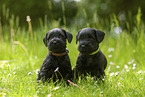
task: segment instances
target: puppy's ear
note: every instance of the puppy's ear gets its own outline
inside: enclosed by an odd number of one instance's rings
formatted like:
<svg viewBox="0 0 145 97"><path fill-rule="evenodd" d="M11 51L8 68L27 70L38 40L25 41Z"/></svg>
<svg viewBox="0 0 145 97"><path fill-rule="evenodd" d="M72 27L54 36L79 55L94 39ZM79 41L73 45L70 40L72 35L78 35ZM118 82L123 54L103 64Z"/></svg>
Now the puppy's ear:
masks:
<svg viewBox="0 0 145 97"><path fill-rule="evenodd" d="M76 34L76 45L79 39L79 35L80 31Z"/></svg>
<svg viewBox="0 0 145 97"><path fill-rule="evenodd" d="M96 33L96 38L99 43L103 41L105 34L105 33L99 30L95 29Z"/></svg>
<svg viewBox="0 0 145 97"><path fill-rule="evenodd" d="M66 33L66 37L69 43L71 43L72 39L73 39L73 35L71 33L67 32L64 33Z"/></svg>
<svg viewBox="0 0 145 97"><path fill-rule="evenodd" d="M73 39L73 35L71 33L67 32L63 29L61 29L64 33L65 34L62 33L63 36L64 34L69 43L71 43L72 39Z"/></svg>
<svg viewBox="0 0 145 97"><path fill-rule="evenodd" d="M46 47L47 47L47 38L48 34L47 32L43 39L43 41Z"/></svg>

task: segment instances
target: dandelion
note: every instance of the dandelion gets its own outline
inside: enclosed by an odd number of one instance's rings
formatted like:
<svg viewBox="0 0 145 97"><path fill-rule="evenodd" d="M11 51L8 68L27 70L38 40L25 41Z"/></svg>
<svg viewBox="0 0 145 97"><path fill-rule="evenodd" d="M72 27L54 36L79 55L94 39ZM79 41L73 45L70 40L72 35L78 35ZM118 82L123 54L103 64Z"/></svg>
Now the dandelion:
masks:
<svg viewBox="0 0 145 97"><path fill-rule="evenodd" d="M120 68L120 66L116 66L116 68Z"/></svg>
<svg viewBox="0 0 145 97"><path fill-rule="evenodd" d="M113 55L108 55L109 58L113 57L111 56Z"/></svg>
<svg viewBox="0 0 145 97"><path fill-rule="evenodd" d="M36 70L36 74L39 74L39 71L41 70L37 69Z"/></svg>
<svg viewBox="0 0 145 97"><path fill-rule="evenodd" d="M120 27L114 27L114 32L118 35L122 32L122 28Z"/></svg>
<svg viewBox="0 0 145 97"><path fill-rule="evenodd" d="M114 74L114 72L110 73L110 76L113 76Z"/></svg>
<svg viewBox="0 0 145 97"><path fill-rule="evenodd" d="M31 75L33 73L29 72L28 75Z"/></svg>
<svg viewBox="0 0 145 97"><path fill-rule="evenodd" d="M55 87L54 90L56 90L60 88L61 87Z"/></svg>
<svg viewBox="0 0 145 97"><path fill-rule="evenodd" d="M109 47L108 52L114 52L114 48L110 48Z"/></svg>

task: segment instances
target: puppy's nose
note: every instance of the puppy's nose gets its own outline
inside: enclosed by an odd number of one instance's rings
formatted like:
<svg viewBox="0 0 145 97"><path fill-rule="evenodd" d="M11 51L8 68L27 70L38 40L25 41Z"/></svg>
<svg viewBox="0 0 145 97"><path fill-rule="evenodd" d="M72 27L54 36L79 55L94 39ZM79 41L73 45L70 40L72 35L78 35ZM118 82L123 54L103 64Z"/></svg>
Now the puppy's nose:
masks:
<svg viewBox="0 0 145 97"><path fill-rule="evenodd" d="M87 45L81 45L82 49L83 48Z"/></svg>

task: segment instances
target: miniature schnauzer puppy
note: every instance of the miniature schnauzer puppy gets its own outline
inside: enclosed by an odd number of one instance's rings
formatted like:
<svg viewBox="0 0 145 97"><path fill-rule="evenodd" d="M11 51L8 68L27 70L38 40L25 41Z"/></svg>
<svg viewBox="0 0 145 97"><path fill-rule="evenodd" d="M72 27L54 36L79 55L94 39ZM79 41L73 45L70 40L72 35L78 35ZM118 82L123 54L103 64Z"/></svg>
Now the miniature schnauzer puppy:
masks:
<svg viewBox="0 0 145 97"><path fill-rule="evenodd" d="M49 31L48 32L43 39L43 41L46 47L48 47L49 51L49 52L46 57L40 69L40 72L39 72L37 80L39 81L40 80L44 82L44 81L52 79L53 81L54 82L58 80L65 79L63 80L67 80L71 78L72 70L70 60L68 54L68 50L66 48L66 43L67 45L66 38L70 44L71 42L73 37L71 33L67 32L63 29L57 28L54 29L53 29Z"/></svg>
<svg viewBox="0 0 145 97"><path fill-rule="evenodd" d="M93 79L101 79L105 74L105 72L104 71L107 65L107 60L105 56L102 52L99 47L99 42L100 44L103 40L105 35L105 33L96 29L92 28L85 28L81 30L77 33L76 38L76 44L79 41L78 49L80 53L79 54L77 60L76 65L73 70L74 74L74 75L77 79L80 75L82 79L83 76L85 76L89 74L93 77L95 78Z"/></svg>

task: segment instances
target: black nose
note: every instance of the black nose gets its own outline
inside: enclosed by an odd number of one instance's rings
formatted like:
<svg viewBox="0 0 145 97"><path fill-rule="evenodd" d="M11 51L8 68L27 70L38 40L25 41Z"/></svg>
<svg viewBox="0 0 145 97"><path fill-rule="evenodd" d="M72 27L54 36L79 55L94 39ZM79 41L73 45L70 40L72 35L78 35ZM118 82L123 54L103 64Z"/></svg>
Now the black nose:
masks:
<svg viewBox="0 0 145 97"><path fill-rule="evenodd" d="M87 45L81 45L82 49L83 48Z"/></svg>

